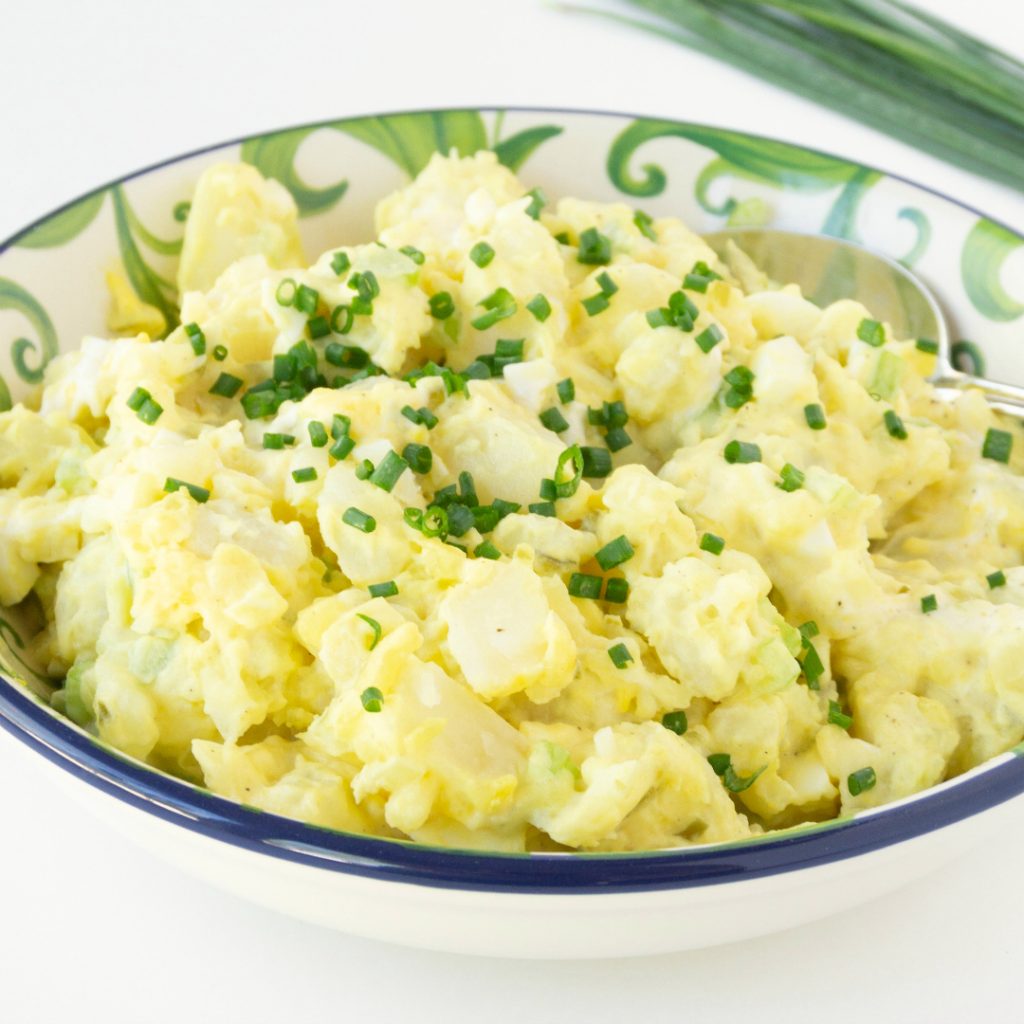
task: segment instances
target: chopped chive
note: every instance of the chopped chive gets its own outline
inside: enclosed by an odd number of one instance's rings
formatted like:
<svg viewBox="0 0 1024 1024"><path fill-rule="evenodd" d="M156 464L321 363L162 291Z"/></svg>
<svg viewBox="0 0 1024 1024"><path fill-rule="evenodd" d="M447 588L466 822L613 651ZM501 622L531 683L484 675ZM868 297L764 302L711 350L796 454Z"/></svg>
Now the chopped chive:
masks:
<svg viewBox="0 0 1024 1024"><path fill-rule="evenodd" d="M151 397L150 393L144 388L140 387L136 387L128 398L126 403L129 409L137 413Z"/></svg>
<svg viewBox="0 0 1024 1024"><path fill-rule="evenodd" d="M308 431L312 447L321 448L327 445L329 439L325 426L319 421L311 421L308 425Z"/></svg>
<svg viewBox="0 0 1024 1024"><path fill-rule="evenodd" d="M535 220L539 219L540 214L547 203L547 198L544 192L541 188L537 187L529 191L527 194L530 198L530 202L527 206L525 211L531 218Z"/></svg>
<svg viewBox="0 0 1024 1024"><path fill-rule="evenodd" d="M369 482L388 492L392 491L398 480L409 466L406 460L390 449L384 457L369 476Z"/></svg>
<svg viewBox="0 0 1024 1024"><path fill-rule="evenodd" d="M621 427L615 427L607 432L605 439L609 449L613 454L632 444L632 437Z"/></svg>
<svg viewBox="0 0 1024 1024"><path fill-rule="evenodd" d="M608 264L611 259L611 242L609 238L601 233L594 227L586 228L580 235L577 256L578 262L587 265L601 265Z"/></svg>
<svg viewBox="0 0 1024 1024"><path fill-rule="evenodd" d="M405 255L417 265L423 265L426 257L422 251L411 245L401 246L399 251Z"/></svg>
<svg viewBox="0 0 1024 1024"><path fill-rule="evenodd" d="M610 304L609 300L606 295L602 293L597 294L583 299L581 304L589 316L593 317L608 309Z"/></svg>
<svg viewBox="0 0 1024 1024"><path fill-rule="evenodd" d="M486 241L480 241L473 246L469 254L470 259L481 269L486 268L493 260L495 255L495 251Z"/></svg>
<svg viewBox="0 0 1024 1024"><path fill-rule="evenodd" d="M429 473L432 467L432 451L428 446L415 443L408 443L403 450L402 456L414 473L421 475Z"/></svg>
<svg viewBox="0 0 1024 1024"><path fill-rule="evenodd" d="M625 535L620 535L597 551L594 556L603 571L608 571L624 563L634 556L635 551Z"/></svg>
<svg viewBox="0 0 1024 1024"><path fill-rule="evenodd" d="M349 433L351 426L351 418L345 414L335 413L332 418L331 431L331 437L337 439Z"/></svg>
<svg viewBox="0 0 1024 1024"><path fill-rule="evenodd" d="M663 308L656 309L648 311L645 315L648 325L653 328L657 328L671 325L671 316L669 311Z"/></svg>
<svg viewBox="0 0 1024 1024"><path fill-rule="evenodd" d="M809 641L820 634L820 630L816 622L812 620L809 620L799 626L798 630L804 642Z"/></svg>
<svg viewBox="0 0 1024 1024"><path fill-rule="evenodd" d="M165 482L163 490L168 493L173 493L184 488L197 503L203 503L207 502L210 496L210 491L207 489L176 478L168 477Z"/></svg>
<svg viewBox="0 0 1024 1024"><path fill-rule="evenodd" d="M515 299L505 287L500 287L476 304L485 309L485 312L471 321L472 326L478 330L485 330L497 323L514 315L517 309L517 305Z"/></svg>
<svg viewBox="0 0 1024 1024"><path fill-rule="evenodd" d="M275 294L276 300L279 305L286 307L292 306L295 302L298 286L294 279L290 278L283 278L277 288Z"/></svg>
<svg viewBox="0 0 1024 1024"><path fill-rule="evenodd" d="M292 479L297 483L303 483L315 481L318 477L317 470L313 467L305 467L292 471Z"/></svg>
<svg viewBox="0 0 1024 1024"><path fill-rule="evenodd" d="M569 424L561 412L557 407L552 407L539 414L539 418L541 422L547 429L557 433L563 432L569 428Z"/></svg>
<svg viewBox="0 0 1024 1024"><path fill-rule="evenodd" d="M596 279L602 294L609 297L618 292L619 287L606 271L602 271Z"/></svg>
<svg viewBox="0 0 1024 1024"><path fill-rule="evenodd" d="M153 399L151 398L146 400L142 407L138 412L137 415L140 420L148 425L154 425L159 419L163 413L163 407Z"/></svg>
<svg viewBox="0 0 1024 1024"><path fill-rule="evenodd" d="M499 359L514 359L522 362L524 351L524 345L525 339L500 339L496 342L495 353L495 357Z"/></svg>
<svg viewBox="0 0 1024 1024"><path fill-rule="evenodd" d="M683 287L692 290L705 293L709 284L715 280L721 280L721 275L711 269L705 261L697 261L691 270L684 278Z"/></svg>
<svg viewBox="0 0 1024 1024"><path fill-rule="evenodd" d="M446 291L441 291L431 296L428 303L431 316L438 320L444 320L449 318L454 312L455 308L454 301L450 293Z"/></svg>
<svg viewBox="0 0 1024 1024"><path fill-rule="evenodd" d="M686 712L682 710L667 712L662 716L661 723L665 728L677 735L681 736L685 734L688 728L688 721Z"/></svg>
<svg viewBox="0 0 1024 1024"><path fill-rule="evenodd" d="M217 344L212 351L213 357L216 361L222 362L226 359L229 353L227 347L222 344Z"/></svg>
<svg viewBox="0 0 1024 1024"><path fill-rule="evenodd" d="M358 297L363 303L372 305L372 300L380 295L380 287L375 274L368 270L352 274L348 282L348 287L357 292ZM355 299L352 304L355 308Z"/></svg>
<svg viewBox="0 0 1024 1024"><path fill-rule="evenodd" d="M886 429L890 436L896 439L903 440L907 439L908 435L906 428L902 420L894 410L890 409L885 412L883 419Z"/></svg>
<svg viewBox="0 0 1024 1024"><path fill-rule="evenodd" d="M339 304L332 310L329 323L330 331L336 334L345 335L350 332L354 321L354 316L351 306L344 304Z"/></svg>
<svg viewBox="0 0 1024 1024"><path fill-rule="evenodd" d="M886 342L885 333L883 325L878 321L866 318L863 318L860 322L857 328L857 337L861 340L874 347L881 347Z"/></svg>
<svg viewBox="0 0 1024 1024"><path fill-rule="evenodd" d="M805 475L802 471L788 463L783 466L780 475L780 481L775 486L786 492L793 492L803 487L805 480Z"/></svg>
<svg viewBox="0 0 1024 1024"><path fill-rule="evenodd" d="M601 577L594 575L576 572L571 575L568 587L568 593L574 597L598 600L600 596L602 585Z"/></svg>
<svg viewBox="0 0 1024 1024"><path fill-rule="evenodd" d="M760 462L762 457L760 448L756 443L733 440L727 444L723 452L725 460L731 464Z"/></svg>
<svg viewBox="0 0 1024 1024"><path fill-rule="evenodd" d="M1003 571L998 570L986 576L986 579L990 588L991 589L995 589L1006 585L1006 577Z"/></svg>
<svg viewBox="0 0 1024 1024"><path fill-rule="evenodd" d="M724 549L725 543L724 539L719 536L709 532L705 532L702 536L699 544L700 550L704 551L716 556L720 555Z"/></svg>
<svg viewBox="0 0 1024 1024"><path fill-rule="evenodd" d="M368 687L362 691L360 698L362 705L367 712L373 713L377 713L381 711L383 706L383 695L379 688L375 687ZM367 617L360 615L360 618L366 619ZM372 646L375 646L376 639Z"/></svg>
<svg viewBox="0 0 1024 1024"><path fill-rule="evenodd" d="M836 725L846 730L850 729L853 723L852 717L842 712L841 704L830 699L827 719L828 723Z"/></svg>
<svg viewBox="0 0 1024 1024"><path fill-rule="evenodd" d="M820 404L815 403L804 406L804 414L807 425L814 430L820 430L825 429L827 422L823 408Z"/></svg>
<svg viewBox="0 0 1024 1024"><path fill-rule="evenodd" d="M296 438L288 434L267 432L263 435L262 446L264 449L277 450L281 450L288 446L293 446L296 442Z"/></svg>
<svg viewBox="0 0 1024 1024"><path fill-rule="evenodd" d="M370 585L368 589L370 595L374 598L383 598L395 596L399 593L399 588L393 580Z"/></svg>
<svg viewBox="0 0 1024 1024"><path fill-rule="evenodd" d="M552 308L548 299L542 294L538 293L530 301L526 303L526 308L534 317L539 322L545 322L549 317L552 311Z"/></svg>
<svg viewBox="0 0 1024 1024"><path fill-rule="evenodd" d="M344 513L342 517L343 522L365 533L373 533L376 527L376 521L374 517L366 513L355 507L349 507Z"/></svg>
<svg viewBox="0 0 1024 1024"><path fill-rule="evenodd" d="M739 776L732 767L730 754L724 753L717 753L708 756L708 761L716 775L720 777L727 790L734 793L742 792L749 788L764 771L765 766L746 777Z"/></svg>
<svg viewBox="0 0 1024 1024"><path fill-rule="evenodd" d="M620 642L608 649L608 654L615 667L619 669L623 669L634 660L631 654L625 644Z"/></svg>
<svg viewBox="0 0 1024 1024"><path fill-rule="evenodd" d="M424 536L431 537L438 537L443 540L447 537L449 530L449 518L446 509L431 504L422 514L419 527ZM416 510L406 510L407 512Z"/></svg>
<svg viewBox="0 0 1024 1024"><path fill-rule="evenodd" d="M318 291L304 284L300 284L295 294L293 304L296 309L308 315L315 315L319 301L319 295Z"/></svg>
<svg viewBox="0 0 1024 1024"><path fill-rule="evenodd" d="M1013 437L1009 432L993 428L989 428L986 433L982 449L982 457L1003 463L1009 462L1013 444Z"/></svg>
<svg viewBox="0 0 1024 1024"><path fill-rule="evenodd" d="M548 500L534 503L528 505L528 512L546 517L556 517L557 514L556 507L553 501Z"/></svg>
<svg viewBox="0 0 1024 1024"><path fill-rule="evenodd" d="M355 369L363 369L370 363L369 354L359 346L346 345L339 342L329 342L324 351L324 357L330 364L344 368Z"/></svg>
<svg viewBox="0 0 1024 1024"><path fill-rule="evenodd" d="M804 652L800 665L809 689L816 691L820 689L819 679L824 675L824 666L816 649L808 639L803 642Z"/></svg>
<svg viewBox="0 0 1024 1024"><path fill-rule="evenodd" d="M447 509L448 525L448 532L451 536L460 537L464 535L475 526L475 519L472 509L463 504L453 504Z"/></svg>
<svg viewBox="0 0 1024 1024"><path fill-rule="evenodd" d="M350 269L351 265L351 260L347 253L340 251L336 251L331 260L331 267L337 276L340 276Z"/></svg>
<svg viewBox="0 0 1024 1024"><path fill-rule="evenodd" d="M332 332L332 328L331 324L326 317L319 315L311 318L307 321L306 329L308 335L311 340L316 340L326 336Z"/></svg>
<svg viewBox="0 0 1024 1024"><path fill-rule="evenodd" d="M297 365L295 357L289 354L275 354L273 357L273 368L272 375L274 380L279 383L291 381L295 378L297 371Z"/></svg>
<svg viewBox="0 0 1024 1024"><path fill-rule="evenodd" d="M877 780L875 770L871 767L865 767L850 774L847 779L847 785L851 796L856 796L873 788L876 784Z"/></svg>
<svg viewBox="0 0 1024 1024"><path fill-rule="evenodd" d="M474 521L475 528L482 534L490 532L495 529L502 517L500 513L493 505L487 506L476 506L471 509Z"/></svg>
<svg viewBox="0 0 1024 1024"><path fill-rule="evenodd" d="M930 594L921 598L920 605L922 612L926 614L936 611L938 607L937 600L937 596L934 594Z"/></svg>
<svg viewBox="0 0 1024 1024"><path fill-rule="evenodd" d="M477 506L479 502L472 474L467 471L461 471L458 477L458 483L462 504L469 506Z"/></svg>
<svg viewBox="0 0 1024 1024"><path fill-rule="evenodd" d="M554 474L555 496L559 498L567 498L573 496L577 491L585 473L585 459L581 448L577 445L572 445L561 452L557 461ZM572 475L566 479L565 474L567 469L572 469Z"/></svg>
<svg viewBox="0 0 1024 1024"><path fill-rule="evenodd" d="M605 584L604 599L609 602L614 603L625 603L628 597L629 589L629 583L623 578L616 577L607 579Z"/></svg>
<svg viewBox="0 0 1024 1024"><path fill-rule="evenodd" d="M937 354L939 350L939 346L937 341L922 338L916 340L915 345L917 349L928 354Z"/></svg>
<svg viewBox="0 0 1024 1024"><path fill-rule="evenodd" d="M266 390L258 391L251 389L241 399L242 408L248 419L260 419L271 415L277 411L280 401L274 393Z"/></svg>
<svg viewBox="0 0 1024 1024"><path fill-rule="evenodd" d="M711 324L704 330L697 335L694 340L700 349L706 354L710 352L723 338L724 334L717 324Z"/></svg>
<svg viewBox="0 0 1024 1024"><path fill-rule="evenodd" d="M195 355L200 356L206 353L206 339L203 331L195 322L184 325L184 329L189 339L190 343Z"/></svg>
<svg viewBox="0 0 1024 1024"><path fill-rule="evenodd" d="M511 502L496 497L490 506L498 513L499 519L503 519L509 515L519 511L521 507L520 503Z"/></svg>
<svg viewBox="0 0 1024 1024"><path fill-rule="evenodd" d="M559 400L563 404L567 404L575 399L575 386L572 378L565 378L556 385L556 390Z"/></svg>
<svg viewBox="0 0 1024 1024"><path fill-rule="evenodd" d="M473 549L474 557L480 557L492 560L498 560L502 556L500 551L490 540L485 540Z"/></svg>
<svg viewBox="0 0 1024 1024"><path fill-rule="evenodd" d="M571 244L571 240L568 231L561 231L553 236L556 241L563 245L567 246Z"/></svg>
<svg viewBox="0 0 1024 1024"><path fill-rule="evenodd" d="M652 241L657 241L657 235L653 227L653 219L650 215L643 211L638 209L634 213L633 221L638 230L647 238Z"/></svg>
<svg viewBox="0 0 1024 1024"><path fill-rule="evenodd" d="M583 462L582 476L586 478L605 478L612 472L612 461L610 452L605 448L590 446L582 446L580 450Z"/></svg>

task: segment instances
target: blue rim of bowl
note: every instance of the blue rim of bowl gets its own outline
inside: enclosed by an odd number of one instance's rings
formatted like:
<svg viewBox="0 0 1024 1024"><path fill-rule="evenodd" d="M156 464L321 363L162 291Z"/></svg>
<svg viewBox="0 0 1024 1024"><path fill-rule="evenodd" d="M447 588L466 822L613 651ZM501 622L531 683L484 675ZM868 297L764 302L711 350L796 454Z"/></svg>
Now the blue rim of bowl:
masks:
<svg viewBox="0 0 1024 1024"><path fill-rule="evenodd" d="M20 684L0 675L0 727L73 777L126 804L205 837L282 860L378 880L460 890L530 894L635 893L747 881L828 864L869 853L943 829L991 809L1024 793L1024 760L1017 750L932 790L861 815L738 842L641 853L501 853L442 848L333 831L261 811L212 794L116 752L39 703ZM61 205L0 242L0 255L30 231L88 196L177 163L274 132L255 133L192 150L116 178ZM564 108L487 106L396 111L317 121L275 130L322 126L373 117L466 110L594 116L629 121L645 116L621 112ZM897 174L861 164L995 223L1000 223L967 204ZM834 154L763 135L739 131L745 137L776 141L825 157ZM730 130L693 122L674 122L718 130Z"/></svg>

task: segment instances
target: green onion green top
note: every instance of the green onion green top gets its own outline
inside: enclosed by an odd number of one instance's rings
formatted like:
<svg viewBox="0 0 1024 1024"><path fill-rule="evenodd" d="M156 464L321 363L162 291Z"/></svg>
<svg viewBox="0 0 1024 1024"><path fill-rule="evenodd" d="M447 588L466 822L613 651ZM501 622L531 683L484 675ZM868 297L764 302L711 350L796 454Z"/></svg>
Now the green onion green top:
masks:
<svg viewBox="0 0 1024 1024"><path fill-rule="evenodd" d="M376 528L376 520L370 515L355 507L349 507L344 513L342 517L342 521L360 531L366 533L372 533Z"/></svg>
<svg viewBox="0 0 1024 1024"><path fill-rule="evenodd" d="M983 458L1005 463L1009 462L1013 444L1013 437L1009 432L993 428L989 428L986 433L982 449Z"/></svg>
<svg viewBox="0 0 1024 1024"><path fill-rule="evenodd" d="M723 452L725 460L730 464L760 462L762 457L760 448L756 443L733 440L727 444Z"/></svg>
<svg viewBox="0 0 1024 1024"><path fill-rule="evenodd" d="M662 717L661 723L666 728L677 735L682 736L687 732L688 726L688 719L685 711L680 710L665 713Z"/></svg>
<svg viewBox="0 0 1024 1024"><path fill-rule="evenodd" d="M580 263L591 265L605 265L611 261L611 242L609 238L602 234L593 226L580 233L577 258Z"/></svg>
<svg viewBox="0 0 1024 1024"><path fill-rule="evenodd" d="M875 770L871 767L865 767L854 772L848 775L847 784L849 791L852 796L857 796L873 788L876 784L877 780Z"/></svg>
<svg viewBox="0 0 1024 1024"><path fill-rule="evenodd" d="M594 557L603 571L608 571L627 561L632 558L635 552L629 541L624 535L620 535L597 551Z"/></svg>
<svg viewBox="0 0 1024 1024"><path fill-rule="evenodd" d="M480 241L473 246L469 255L472 262L482 269L487 267L493 260L495 255L495 251L486 241Z"/></svg>
<svg viewBox="0 0 1024 1024"><path fill-rule="evenodd" d="M620 642L608 649L608 654L615 667L619 669L623 669L634 660L625 644Z"/></svg>

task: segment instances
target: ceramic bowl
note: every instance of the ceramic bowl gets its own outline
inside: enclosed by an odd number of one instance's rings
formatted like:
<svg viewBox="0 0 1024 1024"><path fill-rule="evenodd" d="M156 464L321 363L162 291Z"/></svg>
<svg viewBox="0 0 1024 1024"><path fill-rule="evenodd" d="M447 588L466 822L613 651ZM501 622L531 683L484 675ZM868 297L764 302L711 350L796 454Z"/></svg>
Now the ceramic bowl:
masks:
<svg viewBox="0 0 1024 1024"><path fill-rule="evenodd" d="M434 151L492 149L532 187L599 200L631 202L654 215L676 214L700 231L732 224L764 224L855 239L914 268L943 299L963 367L1024 384L1018 336L1024 311L1024 239L1003 225L925 188L866 166L781 142L703 125L603 113L528 109L418 111L304 125L187 154L117 180L46 216L0 246L0 410L27 394L57 352L75 347L86 333L105 333L105 270L119 262L140 298L174 315L173 278L188 198L202 169L218 161L243 159L286 185L298 203L307 252L371 237L373 204L420 170ZM641 854L492 854L436 848L333 832L246 808L159 772L114 751L48 708L46 681L26 657L27 622L8 609L0 624L0 724L48 763L75 796L146 847L206 880L280 911L361 935L430 948L485 954L550 958L634 955L706 946L783 929L869 900L942 863L998 828L1005 815L1020 813L1024 765L1018 749L922 794L851 818L737 843Z"/></svg>

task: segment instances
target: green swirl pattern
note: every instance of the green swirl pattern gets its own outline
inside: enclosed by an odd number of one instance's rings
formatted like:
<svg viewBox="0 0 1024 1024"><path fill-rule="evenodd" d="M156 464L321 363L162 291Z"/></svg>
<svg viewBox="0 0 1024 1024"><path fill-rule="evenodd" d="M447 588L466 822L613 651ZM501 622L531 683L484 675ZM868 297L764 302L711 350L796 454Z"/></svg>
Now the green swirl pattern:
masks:
<svg viewBox="0 0 1024 1024"><path fill-rule="evenodd" d="M302 179L295 168L296 157L301 144L319 127L305 127L246 140L242 145L241 158L256 167L264 176L276 179L287 188L295 200L301 216L308 216L329 210L342 198L348 187L348 180L340 180L333 185L323 188L313 188Z"/></svg>
<svg viewBox="0 0 1024 1024"><path fill-rule="evenodd" d="M63 246L76 237L89 226L98 214L103 204L107 190L102 189L87 196L46 220L19 238L16 245L26 248L49 248Z"/></svg>
<svg viewBox="0 0 1024 1024"><path fill-rule="evenodd" d="M0 278L0 309L9 309L18 312L32 325L38 340L34 341L24 336L14 339L11 348L11 359L15 372L23 381L33 384L41 381L46 364L58 354L59 347L56 332L49 316L39 301L20 285L7 278ZM8 406L11 399L5 383L0 400L6 395ZM34 356L37 361L35 366L29 363L30 356Z"/></svg>
<svg viewBox="0 0 1024 1024"><path fill-rule="evenodd" d="M122 263L131 286L140 299L159 310L164 317L167 332L171 330L179 323L176 290L172 283L155 272L143 258L132 228L139 223L127 199L122 185L116 185L111 191L113 202L116 234Z"/></svg>
<svg viewBox="0 0 1024 1024"><path fill-rule="evenodd" d="M962 249L960 266L963 285L974 306L988 319L999 322L1014 321L1024 313L1024 304L1007 293L1001 282L1002 267L1009 255L1024 245L1024 239L998 224L984 218L979 220L969 234Z"/></svg>

